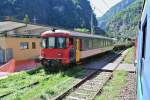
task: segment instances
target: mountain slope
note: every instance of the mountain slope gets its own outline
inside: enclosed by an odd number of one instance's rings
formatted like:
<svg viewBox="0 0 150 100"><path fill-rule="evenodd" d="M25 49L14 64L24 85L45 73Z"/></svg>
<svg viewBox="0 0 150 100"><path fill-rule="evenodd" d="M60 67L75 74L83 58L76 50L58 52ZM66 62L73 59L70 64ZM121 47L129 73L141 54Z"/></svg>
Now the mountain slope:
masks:
<svg viewBox="0 0 150 100"><path fill-rule="evenodd" d="M106 30L106 25L108 22L108 20L110 20L112 16L116 14L127 7L136 0L122 0L122 1L113 7L102 16L103 17L98 18L98 26L105 30Z"/></svg>
<svg viewBox="0 0 150 100"><path fill-rule="evenodd" d="M135 35L137 32L138 28L138 24L140 20L142 7L143 3L144 2L140 1L136 0L136 1L127 7L127 8L116 14L112 17L111 18L106 25L106 29L109 36L115 37L119 36L117 37L135 37Z"/></svg>
<svg viewBox="0 0 150 100"><path fill-rule="evenodd" d="M89 2L88 0L1 0L0 7L0 17L1 21L6 16L11 16L16 19L23 20L25 14L28 14L30 18L30 21L33 22L33 19L35 15L37 23L44 24L61 27L74 29L75 28L81 27L90 28L90 13L92 13L93 12ZM94 18L95 20L95 26L97 23L96 18Z"/></svg>

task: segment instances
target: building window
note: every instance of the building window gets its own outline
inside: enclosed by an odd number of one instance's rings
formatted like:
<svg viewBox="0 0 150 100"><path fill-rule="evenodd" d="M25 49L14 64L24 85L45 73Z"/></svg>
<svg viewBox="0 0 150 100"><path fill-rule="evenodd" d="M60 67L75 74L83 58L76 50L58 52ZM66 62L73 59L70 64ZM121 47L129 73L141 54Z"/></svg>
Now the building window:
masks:
<svg viewBox="0 0 150 100"><path fill-rule="evenodd" d="M20 44L20 48L23 49L29 49L29 45L28 42L21 42Z"/></svg>
<svg viewBox="0 0 150 100"><path fill-rule="evenodd" d="M34 42L32 42L32 49L36 49L36 43Z"/></svg>

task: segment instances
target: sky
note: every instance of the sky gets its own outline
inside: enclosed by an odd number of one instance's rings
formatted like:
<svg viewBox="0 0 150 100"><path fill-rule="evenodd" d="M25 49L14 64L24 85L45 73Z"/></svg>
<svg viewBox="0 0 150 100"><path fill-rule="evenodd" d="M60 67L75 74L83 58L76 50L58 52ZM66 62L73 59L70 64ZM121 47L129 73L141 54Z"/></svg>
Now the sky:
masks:
<svg viewBox="0 0 150 100"><path fill-rule="evenodd" d="M93 10L95 6L95 13L97 17L100 17L104 14L112 7L121 1L123 0L88 0L90 1L93 8Z"/></svg>

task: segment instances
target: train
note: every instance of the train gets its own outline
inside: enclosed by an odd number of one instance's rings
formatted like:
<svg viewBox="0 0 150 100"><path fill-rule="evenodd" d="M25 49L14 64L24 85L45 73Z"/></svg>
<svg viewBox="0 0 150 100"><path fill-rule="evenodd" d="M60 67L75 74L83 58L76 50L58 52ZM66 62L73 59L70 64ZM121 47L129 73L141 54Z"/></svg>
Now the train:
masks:
<svg viewBox="0 0 150 100"><path fill-rule="evenodd" d="M135 61L137 73L137 99L140 100L150 100L150 51L149 53L150 47L150 40L149 42L150 36L150 0L145 0L144 3L142 15L141 20L139 24L139 31L137 35L136 49L136 53L135 57L136 59Z"/></svg>
<svg viewBox="0 0 150 100"><path fill-rule="evenodd" d="M47 31L41 34L42 41L41 43L42 47L40 57L41 64L48 67L52 66L62 65L75 64L79 62L80 62L80 60L105 52L110 51L114 48L114 39L102 36L97 35L93 35L85 33L73 32L74 31L57 30L53 30L51 31Z"/></svg>

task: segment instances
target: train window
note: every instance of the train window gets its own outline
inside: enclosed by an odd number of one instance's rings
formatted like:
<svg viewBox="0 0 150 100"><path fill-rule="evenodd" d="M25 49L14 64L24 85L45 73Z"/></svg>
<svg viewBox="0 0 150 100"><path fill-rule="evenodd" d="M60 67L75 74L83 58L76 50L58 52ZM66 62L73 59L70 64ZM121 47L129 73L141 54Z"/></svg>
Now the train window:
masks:
<svg viewBox="0 0 150 100"><path fill-rule="evenodd" d="M106 46L108 46L108 40L106 40Z"/></svg>
<svg viewBox="0 0 150 100"><path fill-rule="evenodd" d="M47 41L46 43L47 39L42 39L42 44L41 42L42 48L46 48Z"/></svg>
<svg viewBox="0 0 150 100"><path fill-rule="evenodd" d="M104 48L106 44L105 43L106 43L104 39L104 46Z"/></svg>
<svg viewBox="0 0 150 100"><path fill-rule="evenodd" d="M55 48L55 37L49 37L48 40L48 48Z"/></svg>
<svg viewBox="0 0 150 100"><path fill-rule="evenodd" d="M142 29L143 33L143 38L142 51L142 58L145 58L145 52L146 42L147 30L147 22L146 20L143 26L143 31Z"/></svg>
<svg viewBox="0 0 150 100"><path fill-rule="evenodd" d="M108 46L110 46L110 40L108 40Z"/></svg>
<svg viewBox="0 0 150 100"><path fill-rule="evenodd" d="M102 46L102 40L99 40L98 48L101 48Z"/></svg>
<svg viewBox="0 0 150 100"><path fill-rule="evenodd" d="M89 48L89 39L87 38L83 38L82 41L82 50L88 50Z"/></svg>
<svg viewBox="0 0 150 100"><path fill-rule="evenodd" d="M57 40L56 43L57 44L56 48L65 48L66 46L66 38L60 37L55 40Z"/></svg>
<svg viewBox="0 0 150 100"><path fill-rule="evenodd" d="M139 23L139 29L141 29L141 20Z"/></svg>
<svg viewBox="0 0 150 100"><path fill-rule="evenodd" d="M89 39L89 49L92 49L93 45L92 39Z"/></svg>
<svg viewBox="0 0 150 100"><path fill-rule="evenodd" d="M104 45L104 40L102 38L101 43L101 47L105 46Z"/></svg>
<svg viewBox="0 0 150 100"><path fill-rule="evenodd" d="M47 45L47 48L66 48L66 38L62 37L50 37L46 39L43 39L42 42L42 47L45 48L46 48Z"/></svg>

